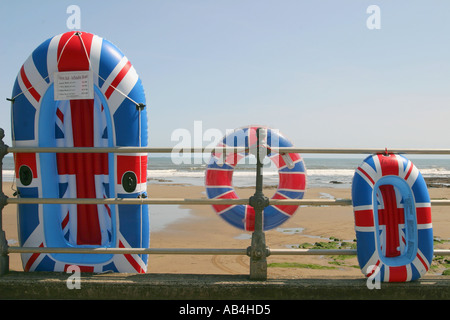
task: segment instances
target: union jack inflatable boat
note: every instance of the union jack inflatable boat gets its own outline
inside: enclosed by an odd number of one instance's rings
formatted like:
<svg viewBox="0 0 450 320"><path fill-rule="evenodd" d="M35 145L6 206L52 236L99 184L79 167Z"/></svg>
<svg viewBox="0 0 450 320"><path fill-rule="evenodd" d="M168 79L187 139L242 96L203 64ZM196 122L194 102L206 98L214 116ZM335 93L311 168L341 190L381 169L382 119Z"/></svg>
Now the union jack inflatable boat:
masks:
<svg viewBox="0 0 450 320"><path fill-rule="evenodd" d="M12 94L12 131L13 145L17 147L92 147L147 146L147 118L145 108L145 96L141 81L134 68L120 50L107 40L87 32L68 32L50 38L35 49L21 68L15 82ZM15 158L16 179L20 198L133 198L146 196L147 154L69 153L16 153ZM26 247L88 247L147 248L149 244L149 224L148 209L146 205L44 204L19 204L18 209L18 225L20 245ZM27 271L65 271L69 265L78 265L83 272L147 272L147 255L123 254L36 254L22 254L23 268ZM56 100L54 78L59 72L91 71L93 75L93 99Z"/></svg>
<svg viewBox="0 0 450 320"><path fill-rule="evenodd" d="M366 158L355 172L352 185L352 199L354 211L358 261L362 271L368 277L379 276L380 281L389 282L403 282L416 280L426 273L430 266L433 255L433 238L430 200L426 184L421 174L411 161L400 155L387 153L373 155Z"/></svg>
<svg viewBox="0 0 450 320"><path fill-rule="evenodd" d="M299 199L303 198L306 186L306 170L303 160L299 154L295 153L286 154L272 153L270 147L293 147L292 143L276 130L265 127L250 126L238 129L223 138L218 147L246 147L246 152L237 153L231 152L213 152L207 168L205 181L207 197L211 199L239 199L232 184L233 172L239 161L250 154L252 149L256 149L257 143L257 137L256 132L259 127L267 130L266 140L261 143L268 149L267 154L278 169L279 177L278 189L271 199ZM215 212L226 221L237 228L247 231L254 231L254 223L255 213L254 208L248 205L212 205ZM264 208L263 219L263 230L270 230L280 225L294 214L299 206L281 205L272 205Z"/></svg>

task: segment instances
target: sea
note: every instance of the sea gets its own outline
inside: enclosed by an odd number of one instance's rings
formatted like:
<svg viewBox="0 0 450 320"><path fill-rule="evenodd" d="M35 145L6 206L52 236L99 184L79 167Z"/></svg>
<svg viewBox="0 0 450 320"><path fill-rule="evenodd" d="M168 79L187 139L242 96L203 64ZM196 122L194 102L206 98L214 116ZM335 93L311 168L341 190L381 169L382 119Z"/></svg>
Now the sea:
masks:
<svg viewBox="0 0 450 320"><path fill-rule="evenodd" d="M176 158L169 155L165 156L148 156L147 174L148 184L177 184L199 186L204 186L206 169L210 158L202 155L190 157ZM346 156L312 155L303 155L307 178L307 188L329 187L334 188L349 188L356 168L361 164L365 157L364 154L360 157L353 155ZM407 157L415 164L425 178L450 179L450 156L431 156L411 155ZM255 185L256 177L256 159L251 156L241 160L236 167L233 174L233 186L238 187L250 187ZM263 167L263 182L265 186L278 186L278 170L267 157ZM8 154L3 161L3 181L13 181L15 176L13 157Z"/></svg>
<svg viewBox="0 0 450 320"><path fill-rule="evenodd" d="M147 178L147 184L171 184L199 186L204 186L206 169L209 161L209 155L197 155L185 157L170 155L152 155L148 157ZM350 188L353 176L356 169L366 157L365 155L337 155L308 154L302 156L306 168L307 182L307 188ZM408 157L420 171L425 179L436 179L440 181L440 186L450 187L450 156L434 156L410 155ZM190 218L190 209L165 205L152 205L150 210L151 224L151 232L159 231L165 228L171 223L180 219ZM236 167L233 174L233 187L254 187L256 182L256 158L250 156L241 160ZM278 174L277 167L266 157L263 168L263 185L275 188L278 184ZM13 156L7 155L3 161L3 181L14 182L15 176Z"/></svg>

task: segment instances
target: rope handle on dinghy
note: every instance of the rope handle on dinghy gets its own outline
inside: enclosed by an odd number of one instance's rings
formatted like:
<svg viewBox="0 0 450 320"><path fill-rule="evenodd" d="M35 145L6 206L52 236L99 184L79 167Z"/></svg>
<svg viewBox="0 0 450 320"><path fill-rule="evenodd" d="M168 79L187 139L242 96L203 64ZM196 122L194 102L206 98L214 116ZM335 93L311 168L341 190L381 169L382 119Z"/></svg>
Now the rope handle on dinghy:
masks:
<svg viewBox="0 0 450 320"><path fill-rule="evenodd" d="M81 32L77 31L67 40L62 49L59 57L57 63L57 67L64 51L66 47L66 46L73 37L77 35L80 40L82 45L87 59L89 64L89 70L91 71L103 81L106 82L106 80L104 79L97 73L92 69L91 62L85 45L83 40L81 36ZM110 87L111 87L136 105L136 108L142 108L146 106L145 104L137 102L117 88L111 84L110 83ZM9 102L14 103L15 99L26 92L27 92L34 88L33 84L29 87L25 89L27 90L22 90L20 93L15 96L11 98L6 98L6 100L11 101ZM47 80L50 76L51 75L47 75L43 80Z"/></svg>

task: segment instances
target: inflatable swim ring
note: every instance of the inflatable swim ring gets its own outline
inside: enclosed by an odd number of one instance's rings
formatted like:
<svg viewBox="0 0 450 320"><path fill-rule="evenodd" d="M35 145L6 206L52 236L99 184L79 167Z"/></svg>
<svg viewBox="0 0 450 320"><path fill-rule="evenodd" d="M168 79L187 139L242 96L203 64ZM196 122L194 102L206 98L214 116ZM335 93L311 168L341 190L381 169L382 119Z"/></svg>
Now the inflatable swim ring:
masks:
<svg viewBox="0 0 450 320"><path fill-rule="evenodd" d="M131 63L116 46L101 37L85 32L68 32L50 38L35 49L21 68L15 82L12 94L12 129L13 147L92 147L147 146L147 121L144 91L140 79ZM146 196L147 154L67 153L16 153L15 158L16 175L19 198L133 198ZM20 245L26 247L88 247L147 248L149 244L149 224L148 209L146 205L20 204L18 208L18 228ZM78 265L83 272L145 272L147 268L147 255L123 254L34 254L22 254L23 268L27 271L64 271L71 265ZM92 74L92 84L88 83L85 89L93 94L91 98L79 98L82 89L73 84L56 88L55 78L73 74L81 71L81 76ZM75 90L75 100L66 94L64 99L57 99L56 93L60 94L66 88Z"/></svg>
<svg viewBox="0 0 450 320"><path fill-rule="evenodd" d="M389 282L399 282L412 281L418 279L429 269L433 255L433 238L430 200L426 184L421 174L411 161L400 155L387 153L373 155L366 158L355 172L352 185L352 198L355 221L355 228L357 240L357 254L360 267L363 273L368 276L375 276L375 271L382 281Z"/></svg>
<svg viewBox="0 0 450 320"><path fill-rule="evenodd" d="M244 147L249 149L256 148L257 141L256 130L264 127L267 131L266 141L262 143L268 146L268 156L278 169L279 179L278 189L271 199L299 199L303 198L306 186L306 170L303 160L299 154L295 153L286 154L270 153L270 147L292 147L291 143L281 134L276 130L265 127L250 126L238 129L223 138L218 147ZM239 161L250 154L249 152L233 153L214 152L207 167L205 181L207 197L211 199L238 199L232 183L233 172ZM215 212L226 221L237 228L249 231L254 231L254 219L255 213L254 208L248 205L212 205ZM270 230L280 225L294 214L299 206L281 205L272 205L264 208L263 219L263 230Z"/></svg>

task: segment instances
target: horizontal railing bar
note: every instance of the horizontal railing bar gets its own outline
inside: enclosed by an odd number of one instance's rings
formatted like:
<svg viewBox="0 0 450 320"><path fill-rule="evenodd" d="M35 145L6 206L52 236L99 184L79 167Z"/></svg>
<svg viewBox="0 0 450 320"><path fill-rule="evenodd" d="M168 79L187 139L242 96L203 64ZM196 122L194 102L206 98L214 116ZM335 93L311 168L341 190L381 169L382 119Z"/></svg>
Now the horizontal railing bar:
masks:
<svg viewBox="0 0 450 320"><path fill-rule="evenodd" d="M225 148L221 147L207 148L184 148L180 150L167 147L96 147L7 147L7 153L32 153L36 152L43 153L170 153L174 152L179 153L210 153L213 151L219 152L225 150L228 152L244 152L249 150L244 147L227 147Z"/></svg>
<svg viewBox="0 0 450 320"><path fill-rule="evenodd" d="M273 148L273 151L281 153L309 153L332 154L371 154L384 153L386 152L386 148L381 149L377 148L308 148L286 147L280 148ZM388 153L407 154L423 154L446 155L450 155L450 149L417 149L395 148L391 149L387 148Z"/></svg>
<svg viewBox="0 0 450 320"><path fill-rule="evenodd" d="M52 247L54 248L46 247L22 247L12 246L7 249L9 253L61 253L84 254L181 254L204 255L247 255L247 249L232 249L228 248L224 249L204 248L96 248Z"/></svg>
<svg viewBox="0 0 450 320"><path fill-rule="evenodd" d="M358 250L352 249L269 249L271 255L356 255ZM445 256L450 255L450 250L442 249L434 249L433 255L441 255Z"/></svg>
<svg viewBox="0 0 450 320"><path fill-rule="evenodd" d="M270 199L269 201L270 205L298 205L319 206L352 206L352 199ZM430 200L430 204L433 206L450 206L450 200Z"/></svg>
<svg viewBox="0 0 450 320"><path fill-rule="evenodd" d="M269 199L269 204L272 205L294 205L315 206L347 206L352 205L352 203L351 199Z"/></svg>
<svg viewBox="0 0 450 320"><path fill-rule="evenodd" d="M441 256L439 255L445 256L450 255L450 250L440 249L434 249L433 254L436 256Z"/></svg>
<svg viewBox="0 0 450 320"><path fill-rule="evenodd" d="M430 200L431 205L434 206L450 206L450 200Z"/></svg>
<svg viewBox="0 0 450 320"><path fill-rule="evenodd" d="M356 255L357 251L353 249L269 249L270 255Z"/></svg>
<svg viewBox="0 0 450 320"><path fill-rule="evenodd" d="M171 147L7 147L7 153L32 153L36 152L41 153L170 153L174 152L179 153L210 153L214 151L219 152L225 151L228 152L243 152L249 150L244 147L231 147L202 147L180 148L175 149ZM271 148L272 152L281 153L307 153L330 154L367 154L384 153L387 148L309 148L283 147L277 148ZM450 155L450 149L416 149L394 148L392 149L387 149L387 152L405 154L422 154L445 155Z"/></svg>
<svg viewBox="0 0 450 320"><path fill-rule="evenodd" d="M195 199L173 198L156 198L152 199L148 198L78 198L8 198L6 201L7 204L108 204L131 205L139 204L160 205L164 204L171 205L230 205L249 204L249 199Z"/></svg>
<svg viewBox="0 0 450 320"><path fill-rule="evenodd" d="M245 205L249 204L249 199L196 199L174 198L6 198L6 204L114 204L133 205L137 204L160 205ZM269 199L269 205L281 205L326 206L348 206L352 205L351 199ZM450 200L430 200L432 206L450 206Z"/></svg>
<svg viewBox="0 0 450 320"><path fill-rule="evenodd" d="M224 248L226 249L204 248L90 248L56 247L24 247L12 246L7 249L8 253L61 253L84 254L177 254L200 255L248 255L248 250L244 249ZM352 249L272 249L268 248L270 255L356 255L358 250ZM434 249L434 255L441 255L443 256L450 255L450 250L440 249Z"/></svg>
<svg viewBox="0 0 450 320"><path fill-rule="evenodd" d="M299 205L320 206L348 206L352 205L352 199L270 199L269 201L270 205ZM450 206L450 200L430 200L431 206Z"/></svg>

